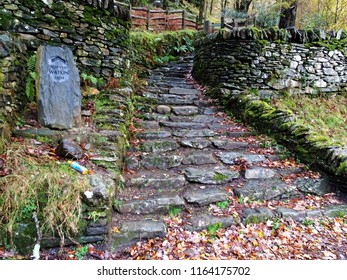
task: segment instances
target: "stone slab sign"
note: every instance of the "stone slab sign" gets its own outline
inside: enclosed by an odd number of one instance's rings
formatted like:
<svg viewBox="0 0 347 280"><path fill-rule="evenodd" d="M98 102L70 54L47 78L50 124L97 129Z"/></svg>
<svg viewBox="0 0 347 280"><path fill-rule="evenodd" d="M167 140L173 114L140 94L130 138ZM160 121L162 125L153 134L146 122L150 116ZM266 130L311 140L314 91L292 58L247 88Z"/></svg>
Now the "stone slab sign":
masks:
<svg viewBox="0 0 347 280"><path fill-rule="evenodd" d="M81 121L81 103L80 80L78 70L75 64L72 52L68 47L64 46L59 47L51 46L40 46L37 53L37 62L36 69L38 76L36 83L37 92L38 114L39 122L44 126L55 129L68 129L80 125Z"/></svg>

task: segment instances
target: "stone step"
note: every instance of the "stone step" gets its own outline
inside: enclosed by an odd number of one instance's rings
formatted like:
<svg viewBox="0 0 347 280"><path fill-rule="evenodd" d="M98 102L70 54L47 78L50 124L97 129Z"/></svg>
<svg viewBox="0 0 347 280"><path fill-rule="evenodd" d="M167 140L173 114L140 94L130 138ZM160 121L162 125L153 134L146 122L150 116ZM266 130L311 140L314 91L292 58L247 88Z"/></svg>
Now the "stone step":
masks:
<svg viewBox="0 0 347 280"><path fill-rule="evenodd" d="M189 105L194 104L194 100L192 100L180 97L168 96L163 96L157 99L157 103L163 105Z"/></svg>
<svg viewBox="0 0 347 280"><path fill-rule="evenodd" d="M180 208L184 208L185 206L184 200L177 194L166 193L162 193L162 194L142 199L133 200L127 201L123 201L119 207L118 211L123 214L134 214L141 215L157 213L162 214L168 214L171 207Z"/></svg>
<svg viewBox="0 0 347 280"><path fill-rule="evenodd" d="M246 180L243 186L234 190L235 195L239 197L247 197L253 200L260 200L264 201L271 200L277 200L288 199L296 197L302 196L295 185L291 185L286 183L279 179L275 178L271 178L269 179L262 179Z"/></svg>
<svg viewBox="0 0 347 280"><path fill-rule="evenodd" d="M159 139L168 138L172 136L172 135L169 131L157 130L152 130L150 131L138 132L136 135L137 138L140 139Z"/></svg>
<svg viewBox="0 0 347 280"><path fill-rule="evenodd" d="M198 137L212 137L220 135L222 135L222 134L216 131L211 130L207 129L197 130L181 129L183 130L172 131L172 135L178 137L187 138Z"/></svg>
<svg viewBox="0 0 347 280"><path fill-rule="evenodd" d="M179 142L180 145L184 147L188 147L196 149L204 149L211 146L211 141L207 139L203 138L189 138L185 139L181 139Z"/></svg>
<svg viewBox="0 0 347 280"><path fill-rule="evenodd" d="M170 121L177 122L191 122L204 123L208 124L210 123L217 122L221 121L221 119L217 117L213 117L205 115L184 116L180 115L170 115L169 118Z"/></svg>
<svg viewBox="0 0 347 280"><path fill-rule="evenodd" d="M181 189L185 186L187 182L185 176L172 172L168 171L156 170L156 172L141 171L127 179L126 185L127 187L144 188L169 189L176 190Z"/></svg>
<svg viewBox="0 0 347 280"><path fill-rule="evenodd" d="M194 130L207 128L208 125L204 123L192 122L175 122L165 121L161 121L160 124L161 126L170 128L175 129L190 129Z"/></svg>
<svg viewBox="0 0 347 280"><path fill-rule="evenodd" d="M152 153L163 153L177 150L180 146L175 140L170 139L166 139L164 140L151 140L141 143L138 150L143 152Z"/></svg>
<svg viewBox="0 0 347 280"><path fill-rule="evenodd" d="M216 139L218 140L212 140L213 145L217 148L221 150L225 150L228 151L232 150L233 151L238 150L242 150L246 149L250 146L248 142L240 142L228 140L220 139ZM225 152L220 155L224 158L230 158L232 159L231 163L223 162L229 164L233 164L234 159L235 159L239 158L243 156L243 154L234 152L226 153Z"/></svg>
<svg viewBox="0 0 347 280"><path fill-rule="evenodd" d="M240 178L239 177L239 172L237 171L231 171L223 166L216 166L207 168L206 167L200 168L189 167L184 170L184 173L186 177L188 182L195 183L207 184L216 185L224 184L230 182L234 179Z"/></svg>
<svg viewBox="0 0 347 280"><path fill-rule="evenodd" d="M238 161L243 160L247 161L247 163L251 164L268 161L268 160L264 155L254 154L248 154L240 152L217 152L216 155L222 162L226 164L231 165L237 164ZM238 143L240 142L235 142Z"/></svg>
<svg viewBox="0 0 347 280"><path fill-rule="evenodd" d="M120 251L136 243L141 240L144 240L159 237L165 237L167 230L164 222L151 219L140 219L138 220L124 221L120 223L117 228L119 229L118 231L113 233L110 239L110 246L115 252Z"/></svg>
<svg viewBox="0 0 347 280"><path fill-rule="evenodd" d="M171 108L173 113L176 115L181 116L188 116L197 115L199 112L199 108L195 106L172 106Z"/></svg>
<svg viewBox="0 0 347 280"><path fill-rule="evenodd" d="M199 206L206 206L215 203L225 201L227 200L229 196L225 189L226 188L218 188L214 186L203 186L199 187L190 187L184 192L182 196L188 204L191 204Z"/></svg>
<svg viewBox="0 0 347 280"><path fill-rule="evenodd" d="M176 88L170 88L169 91L170 94L181 95L198 95L199 93L199 91L195 89Z"/></svg>

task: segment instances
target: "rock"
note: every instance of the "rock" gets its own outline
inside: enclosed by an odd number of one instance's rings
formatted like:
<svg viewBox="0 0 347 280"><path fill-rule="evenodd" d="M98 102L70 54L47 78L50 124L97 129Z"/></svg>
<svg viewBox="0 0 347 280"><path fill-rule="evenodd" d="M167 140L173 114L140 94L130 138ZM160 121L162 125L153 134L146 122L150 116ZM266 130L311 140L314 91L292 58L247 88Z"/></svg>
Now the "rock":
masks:
<svg viewBox="0 0 347 280"><path fill-rule="evenodd" d="M121 223L119 233L114 233L110 242L111 247L116 250L120 250L124 248L132 245L141 240L154 238L157 237L164 237L166 234L166 227L163 222L151 220L147 219L148 220L130 221L126 221Z"/></svg>
<svg viewBox="0 0 347 280"><path fill-rule="evenodd" d="M336 76L339 74L332 68L323 68L323 73L328 76Z"/></svg>
<svg viewBox="0 0 347 280"><path fill-rule="evenodd" d="M178 155L159 155L153 154L155 155L142 155L142 160L141 158L140 164L143 168L150 169L155 169L153 168L160 169L168 169L179 166L181 163L183 159L183 157Z"/></svg>
<svg viewBox="0 0 347 280"><path fill-rule="evenodd" d="M245 154L238 152L219 152L221 153L217 153L217 155L223 163L232 165L235 164L235 161L242 159L246 160L249 164L257 163L258 162L262 162L266 161L266 159L264 155L249 154Z"/></svg>
<svg viewBox="0 0 347 280"><path fill-rule="evenodd" d="M253 167L255 168L247 169L245 173L245 178L248 179L263 179L270 178L274 177L277 173L272 169L263 168Z"/></svg>
<svg viewBox="0 0 347 280"><path fill-rule="evenodd" d="M305 178L299 178L295 180L295 184L300 191L304 193L308 193L321 196L325 194L330 193L332 192L332 188L329 183L329 180L326 178L317 179Z"/></svg>
<svg viewBox="0 0 347 280"><path fill-rule="evenodd" d="M109 198L114 194L115 190L115 181L109 177L104 175L105 174L93 174L95 175L90 175L88 176L90 185L89 189L83 193L83 198L85 202L89 205L94 206L108 206L109 202Z"/></svg>
<svg viewBox="0 0 347 280"><path fill-rule="evenodd" d="M229 182L239 177L239 173L235 171L231 171L222 167L217 167L213 168L188 168L184 170L184 172L189 182L193 182L205 184L221 184Z"/></svg>
<svg viewBox="0 0 347 280"><path fill-rule="evenodd" d="M183 199L176 194L162 194L157 196L145 199L128 201L123 203L119 208L120 213L142 214L161 213L168 213L170 207L175 207L184 208L184 203Z"/></svg>
<svg viewBox="0 0 347 280"><path fill-rule="evenodd" d="M56 148L55 151L56 154L63 157L73 159L81 159L83 156L83 151L81 147L75 142L71 139L67 138L63 138L62 140Z"/></svg>
<svg viewBox="0 0 347 280"><path fill-rule="evenodd" d="M269 209L264 207L259 207L261 208L254 208L256 209L250 208L245 208L243 211L243 222L244 224L257 223L265 222L272 219L276 217L274 213Z"/></svg>
<svg viewBox="0 0 347 280"><path fill-rule="evenodd" d="M161 153L171 151L173 151L179 148L180 147L178 143L177 142L173 140L168 139L166 140L160 140L146 141L140 144L140 150L144 152Z"/></svg>
<svg viewBox="0 0 347 280"><path fill-rule="evenodd" d="M241 142L226 140L215 140L213 141L214 147L215 145L218 149L227 150L231 150L244 149L248 147L249 145L249 143L245 142Z"/></svg>
<svg viewBox="0 0 347 280"><path fill-rule="evenodd" d="M233 216L225 216L227 217L219 216L221 217L211 215L209 214L199 214L201 215L196 215L192 216L191 220L189 225L185 225L182 227L186 230L191 231L201 231L206 229L210 225L214 225L218 223L220 223L222 228L226 228L232 225L236 224L236 222Z"/></svg>
<svg viewBox="0 0 347 280"><path fill-rule="evenodd" d="M38 75L37 79L38 99L38 118L40 123L44 126L57 129L68 129L81 124L81 98L79 73L75 64L72 52L67 46L58 47L48 46L40 46L37 52L37 63Z"/></svg>
<svg viewBox="0 0 347 280"><path fill-rule="evenodd" d="M167 131L147 131L145 132L137 133L137 137L140 139L154 139L167 138L171 136L171 133Z"/></svg>
<svg viewBox="0 0 347 280"><path fill-rule="evenodd" d="M306 212L304 211L299 211L292 209L283 207L280 207L274 211L279 215L277 216L279 216L286 219L287 218L293 219L293 220L297 221L301 221L305 220L306 216Z"/></svg>
<svg viewBox="0 0 347 280"><path fill-rule="evenodd" d="M174 131L171 133L175 136L180 137L190 138L191 137L212 137L217 135L218 133L212 130L206 129L197 130L181 129L183 130Z"/></svg>
<svg viewBox="0 0 347 280"><path fill-rule="evenodd" d="M194 115L198 114L199 110L198 107L194 106L176 106L171 108L174 114L179 115L189 116L190 115Z"/></svg>
<svg viewBox="0 0 347 280"><path fill-rule="evenodd" d="M266 179L262 180L258 179L251 180L247 180L243 187L234 190L235 195L239 197L248 197L252 200L272 200L287 199L299 196L300 194L295 186L289 185L278 179Z"/></svg>
<svg viewBox="0 0 347 280"><path fill-rule="evenodd" d="M324 80L320 79L318 81L317 79L314 83L314 86L318 88L326 88L327 84Z"/></svg>
<svg viewBox="0 0 347 280"><path fill-rule="evenodd" d="M222 201L224 201L228 199L228 195L224 189L214 188L216 187L209 187L207 186L203 188L191 188L186 191L183 195L183 198L188 202L186 203L195 204L201 206L205 206L214 203Z"/></svg>
<svg viewBox="0 0 347 280"><path fill-rule="evenodd" d="M182 161L182 164L187 165L196 165L213 164L217 163L216 159L214 158L212 154L201 152L197 152L199 153L195 153L187 155Z"/></svg>
<svg viewBox="0 0 347 280"><path fill-rule="evenodd" d="M158 105L156 109L157 113L162 114L169 114L171 111L171 107L164 105Z"/></svg>
<svg viewBox="0 0 347 280"><path fill-rule="evenodd" d="M325 207L323 211L323 214L328 217L340 217L340 218L346 215L347 215L347 205L343 204L341 205L333 205Z"/></svg>
<svg viewBox="0 0 347 280"><path fill-rule="evenodd" d="M202 123L190 122L160 122L161 125L165 127L181 129L202 129L206 128L206 124Z"/></svg>
<svg viewBox="0 0 347 280"><path fill-rule="evenodd" d="M209 146L210 146L211 142L210 141L206 139L193 138L191 139L184 139L179 142L182 146L189 147L197 149L203 149Z"/></svg>
<svg viewBox="0 0 347 280"><path fill-rule="evenodd" d="M176 88L171 88L169 91L170 94L183 95L195 95L199 93L199 91L195 89Z"/></svg>
<svg viewBox="0 0 347 280"><path fill-rule="evenodd" d="M139 121L138 124L142 127L140 128L146 129L150 129L148 130L155 129L159 129L160 127L159 128L159 123L155 121Z"/></svg>
<svg viewBox="0 0 347 280"><path fill-rule="evenodd" d="M138 173L127 181L127 187L145 188L149 188L149 187L161 189L179 189L183 187L186 183L185 176L181 175L177 175L176 173L162 172L156 171L155 173L143 172Z"/></svg>

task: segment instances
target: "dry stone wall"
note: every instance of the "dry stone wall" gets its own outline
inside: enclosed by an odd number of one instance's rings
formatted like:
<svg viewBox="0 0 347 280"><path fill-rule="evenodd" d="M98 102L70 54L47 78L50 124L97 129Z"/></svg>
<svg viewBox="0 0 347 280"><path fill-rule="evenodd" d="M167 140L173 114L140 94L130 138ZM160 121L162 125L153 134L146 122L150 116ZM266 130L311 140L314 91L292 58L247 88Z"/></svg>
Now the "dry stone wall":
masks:
<svg viewBox="0 0 347 280"><path fill-rule="evenodd" d="M219 33L201 40L197 44L197 49L193 71L196 77L210 84L217 84L223 82L233 83L235 87L240 89L255 88L265 90L285 90L295 93L305 93L309 94L338 92L346 90L347 84L347 71L346 48L334 49L332 45L330 50L318 43L321 39L317 36L312 38L306 36L306 43L297 43L297 39L288 31L278 31L271 33L252 30L244 30L238 33ZM345 40L347 35L339 32L339 36L330 37L332 43ZM324 32L324 36L320 34L323 38L327 38Z"/></svg>
<svg viewBox="0 0 347 280"><path fill-rule="evenodd" d="M325 138L311 132L309 128L297 122L294 112L276 109L270 104L269 99L275 98L283 91L298 95L303 94L332 94L346 91L347 69L346 49L343 44L347 41L346 34L341 32L334 34L328 38L324 32L320 32L314 37L311 32L295 33L288 31L269 31L244 30L234 33L220 33L204 38L197 42L193 70L193 77L211 86L207 94L218 99L237 116L244 121L253 125L260 131L270 134L293 151L303 160L331 175L331 181L343 191L347 190L347 147L327 146Z"/></svg>

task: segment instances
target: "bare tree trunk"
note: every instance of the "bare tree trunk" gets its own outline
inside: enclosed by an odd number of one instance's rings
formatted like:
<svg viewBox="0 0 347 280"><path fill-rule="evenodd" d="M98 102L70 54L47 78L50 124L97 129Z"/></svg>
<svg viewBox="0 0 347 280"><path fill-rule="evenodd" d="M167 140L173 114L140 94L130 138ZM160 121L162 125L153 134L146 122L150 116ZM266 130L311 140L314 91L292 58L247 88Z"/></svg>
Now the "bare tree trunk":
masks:
<svg viewBox="0 0 347 280"><path fill-rule="evenodd" d="M297 1L295 0L290 3L289 8L283 8L281 11L280 19L279 24L279 28L284 29L286 28L295 26L296 17L297 7Z"/></svg>
<svg viewBox="0 0 347 280"><path fill-rule="evenodd" d="M250 5L252 1L253 0L236 0L234 4L234 9L239 12L247 13Z"/></svg>
<svg viewBox="0 0 347 280"><path fill-rule="evenodd" d="M199 11L199 18L200 20L204 18L205 5L205 1L207 0L200 0Z"/></svg>

